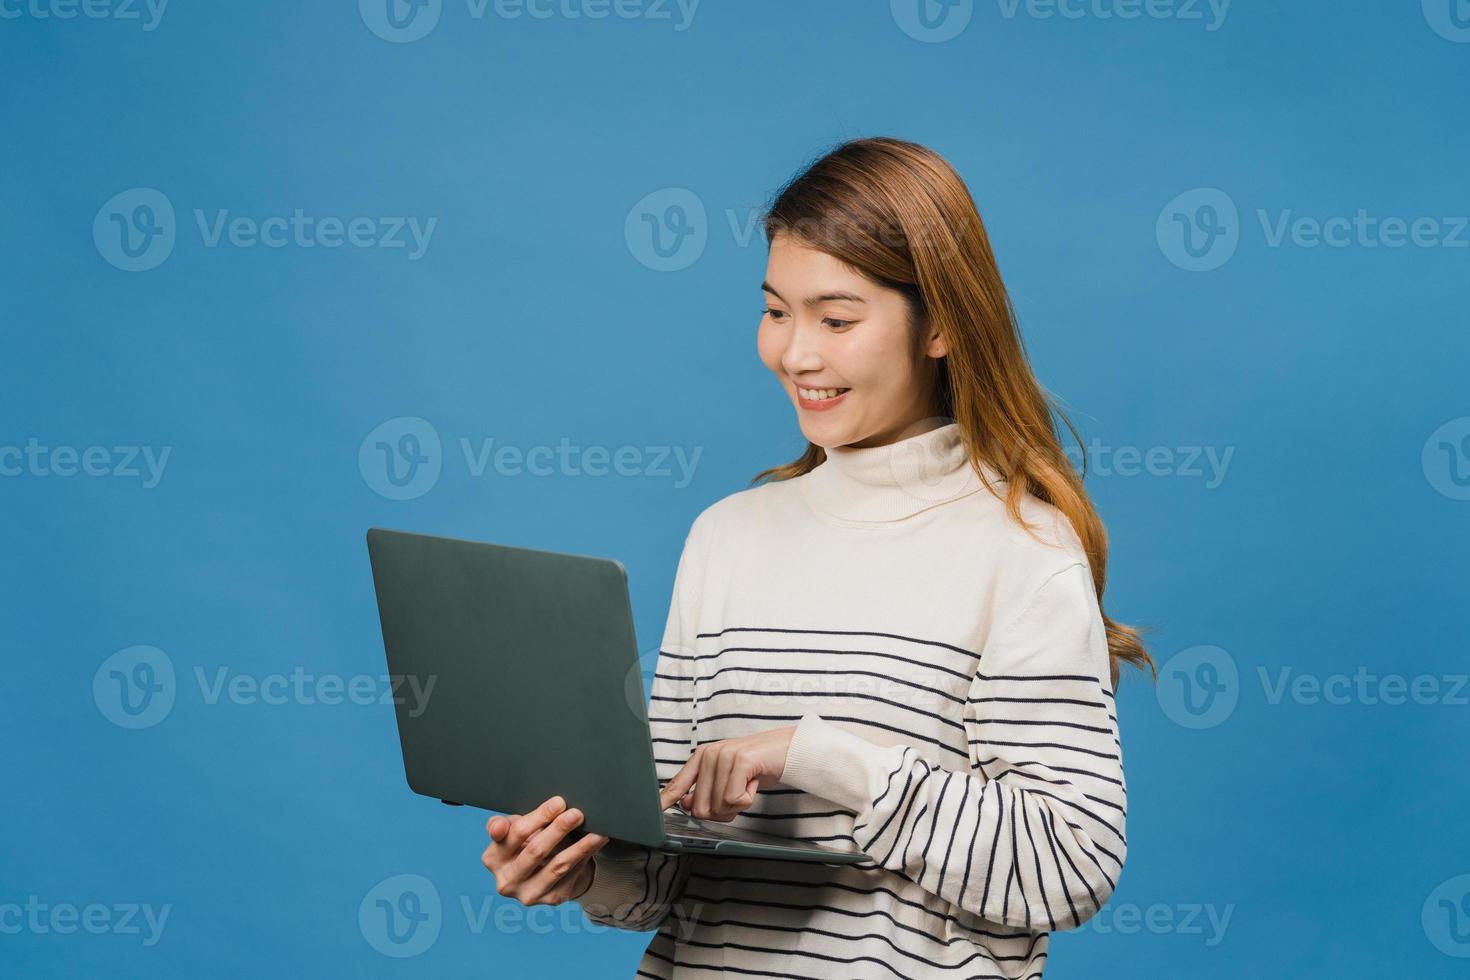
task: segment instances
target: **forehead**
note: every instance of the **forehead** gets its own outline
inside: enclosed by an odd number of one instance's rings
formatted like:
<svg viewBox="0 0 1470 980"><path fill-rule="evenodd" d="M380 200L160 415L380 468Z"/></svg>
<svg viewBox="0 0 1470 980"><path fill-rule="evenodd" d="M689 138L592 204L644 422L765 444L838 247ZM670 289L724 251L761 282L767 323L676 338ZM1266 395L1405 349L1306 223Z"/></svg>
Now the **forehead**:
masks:
<svg viewBox="0 0 1470 980"><path fill-rule="evenodd" d="M777 235L769 249L766 280L779 291L789 286L808 287L819 284L826 286L840 287L853 292L873 293L878 287L853 267L838 258L784 235Z"/></svg>

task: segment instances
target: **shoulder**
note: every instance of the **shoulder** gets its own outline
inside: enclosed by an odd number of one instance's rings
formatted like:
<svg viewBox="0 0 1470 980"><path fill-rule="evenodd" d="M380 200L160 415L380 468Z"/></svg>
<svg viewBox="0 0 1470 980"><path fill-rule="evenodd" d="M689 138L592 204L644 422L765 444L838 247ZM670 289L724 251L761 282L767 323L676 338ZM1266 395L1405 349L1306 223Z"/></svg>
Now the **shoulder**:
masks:
<svg viewBox="0 0 1470 980"><path fill-rule="evenodd" d="M708 505L696 515L691 524L689 536L705 542L743 527L759 526L770 517L772 509L788 501L794 480L765 483L730 493Z"/></svg>
<svg viewBox="0 0 1470 980"><path fill-rule="evenodd" d="M1006 500L1009 484L998 482L994 492L983 487L961 500L964 521L986 537L1008 561L1055 572L1077 563L1088 564L1088 558L1080 537L1072 523L1061 509L1029 492L1022 492L1017 503L1018 517L1010 512Z"/></svg>

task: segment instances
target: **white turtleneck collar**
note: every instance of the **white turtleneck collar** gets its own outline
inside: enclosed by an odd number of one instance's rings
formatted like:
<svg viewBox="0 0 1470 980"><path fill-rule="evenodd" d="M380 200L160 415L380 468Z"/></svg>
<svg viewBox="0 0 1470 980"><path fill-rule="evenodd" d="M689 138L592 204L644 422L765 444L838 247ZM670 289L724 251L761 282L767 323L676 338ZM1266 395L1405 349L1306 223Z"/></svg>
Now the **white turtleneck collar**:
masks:
<svg viewBox="0 0 1470 980"><path fill-rule="evenodd" d="M982 480L969 463L959 423L952 422L883 446L866 448L834 447L827 449L825 461L797 479L806 500L823 516L838 523L863 525L895 522L984 488ZM996 471L980 463L992 483L1004 482Z"/></svg>

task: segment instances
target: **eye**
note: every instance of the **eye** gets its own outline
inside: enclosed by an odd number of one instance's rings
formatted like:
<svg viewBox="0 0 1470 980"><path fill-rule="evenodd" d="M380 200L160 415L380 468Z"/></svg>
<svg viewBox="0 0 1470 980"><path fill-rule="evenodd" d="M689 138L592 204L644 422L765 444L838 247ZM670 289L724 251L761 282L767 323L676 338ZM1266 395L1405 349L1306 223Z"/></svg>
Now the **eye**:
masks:
<svg viewBox="0 0 1470 980"><path fill-rule="evenodd" d="M763 308L761 312L765 316L769 316L773 319L779 322L780 318L787 315L785 311L769 308Z"/></svg>
<svg viewBox="0 0 1470 980"><path fill-rule="evenodd" d="M848 320L842 320L828 317L830 318L825 318L823 322L827 323L839 329L849 326L856 321Z"/></svg>

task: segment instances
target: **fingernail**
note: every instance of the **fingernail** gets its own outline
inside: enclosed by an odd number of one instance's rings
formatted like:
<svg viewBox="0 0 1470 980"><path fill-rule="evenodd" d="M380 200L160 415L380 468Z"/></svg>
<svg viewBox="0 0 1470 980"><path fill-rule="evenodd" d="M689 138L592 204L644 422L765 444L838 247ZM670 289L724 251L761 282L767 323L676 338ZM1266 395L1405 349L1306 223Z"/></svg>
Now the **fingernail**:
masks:
<svg viewBox="0 0 1470 980"><path fill-rule="evenodd" d="M554 812L563 809L565 805L564 799L559 795L552 798L551 805Z"/></svg>

